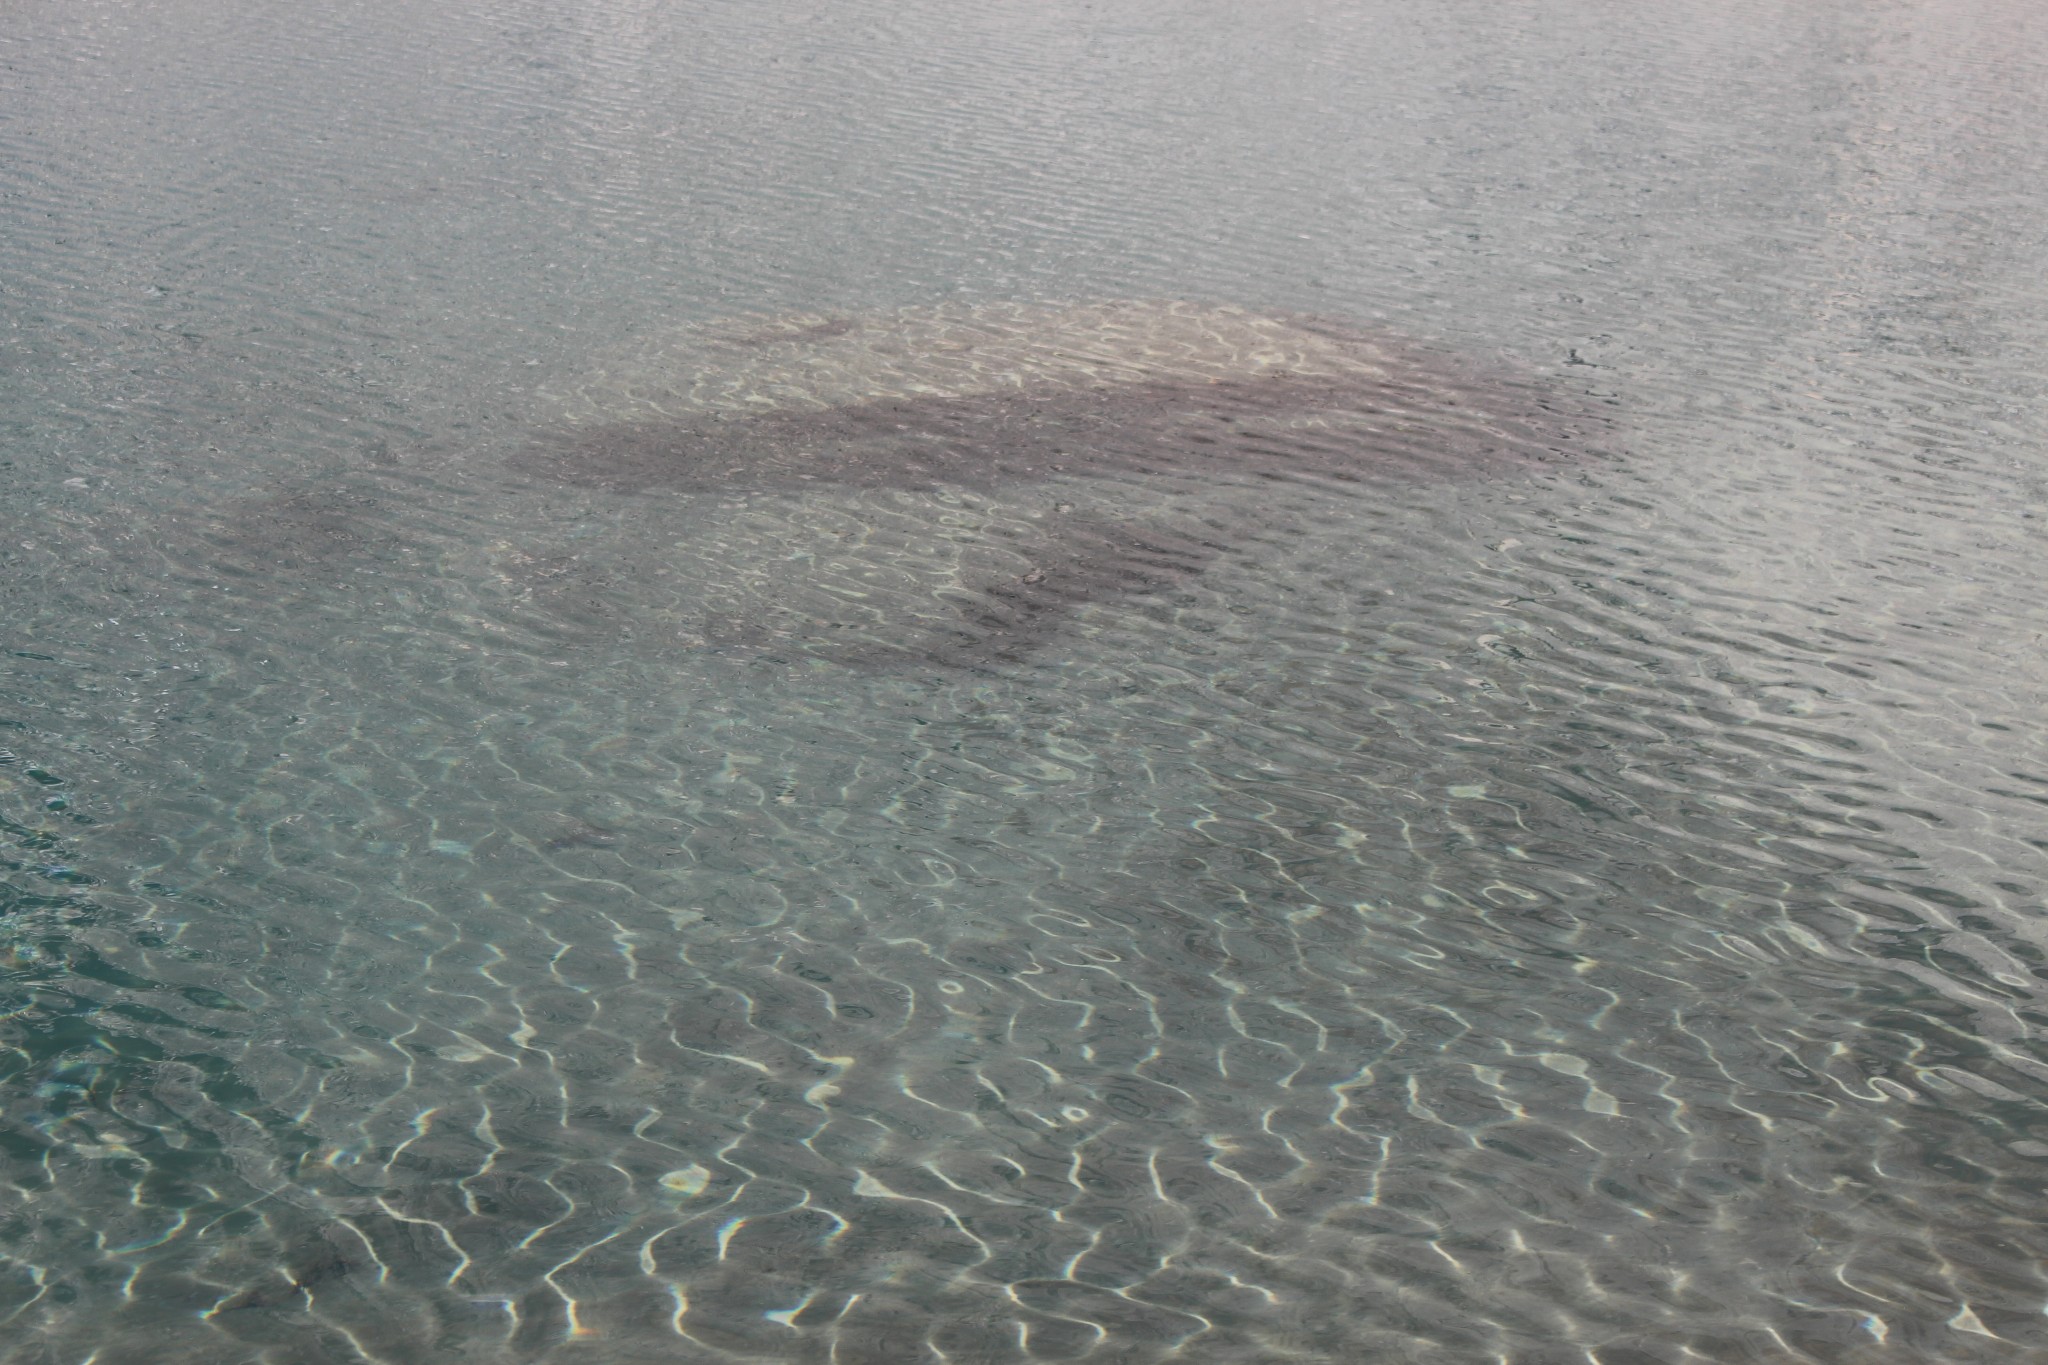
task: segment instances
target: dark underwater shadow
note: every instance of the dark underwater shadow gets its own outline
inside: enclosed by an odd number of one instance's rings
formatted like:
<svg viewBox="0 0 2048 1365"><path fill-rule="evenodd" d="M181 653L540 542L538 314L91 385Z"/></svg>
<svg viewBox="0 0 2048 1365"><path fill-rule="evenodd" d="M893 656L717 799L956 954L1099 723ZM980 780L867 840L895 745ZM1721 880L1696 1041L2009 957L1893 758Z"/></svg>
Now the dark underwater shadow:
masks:
<svg viewBox="0 0 2048 1365"><path fill-rule="evenodd" d="M906 392L922 365L949 363L935 337L904 338L887 319L766 325L719 338L702 359L744 375L759 356L800 366L822 356L887 354L895 390L877 398L788 394L763 409L674 403L664 416L643 403L630 420L563 422L537 429L497 465L508 478L481 483L490 457L337 472L330 483L281 485L209 506L168 509L157 525L156 549L178 577L243 584L277 600L334 598L358 573L464 605L541 648L593 648L626 638L772 663L812 660L863 671L1006 668L1029 661L1089 605L1145 602L1189 588L1218 562L1263 554L1304 506L1408 498L1421 486L1523 478L1614 449L1612 410L1555 379L1300 318L1257 321L1306 342L1297 368L1246 355L1217 348L1177 371L1153 352L1128 372L1054 369L1051 380L975 370L962 391ZM780 523L730 545L735 556L800 558L837 549L808 527L821 516L888 515L897 552L945 541L957 564L910 587L854 605L786 578L754 598L689 581L675 546L714 543L742 506L773 511ZM1031 517L980 543L947 520L958 499ZM604 534L562 526L564 493L585 504ZM492 530L512 537L495 551L483 545Z"/></svg>
<svg viewBox="0 0 2048 1365"><path fill-rule="evenodd" d="M1488 389L1472 376L1374 381L1278 376L1255 379L895 399L816 410L794 409L749 416L723 413L602 425L543 435L510 461L515 470L566 484L624 494L666 491L704 496L826 488L914 490L952 487L986 493L1061 477L1239 484L1270 480L1346 483L1492 476L1583 455L1599 419L1583 414L1573 422L1538 389Z"/></svg>
<svg viewBox="0 0 2048 1365"><path fill-rule="evenodd" d="M541 431L507 463L537 488L570 487L675 510L678 519L717 521L725 499L960 493L1004 501L1042 498L1051 490L1092 503L1090 485L1100 485L1103 505L1048 525L1023 567L971 572L891 625L887 636L830 620L797 629L768 609L758 619L712 614L702 634L716 649L780 660L799 654L864 670L1000 667L1020 663L1059 634L1076 609L1172 591L1275 529L1265 493L1278 485L1333 499L1398 495L1419 485L1522 477L1611 448L1612 418L1593 401L1540 378L1316 325L1318 337L1366 356L1345 374L1268 371L1242 378L1147 376L1136 382L1057 383L977 393L937 393L833 404L793 403L758 412L713 410ZM611 589L630 593L638 573L613 573ZM830 344L851 327L811 329ZM809 339L808 332L776 334L774 345Z"/></svg>
<svg viewBox="0 0 2048 1365"><path fill-rule="evenodd" d="M1090 604L1131 602L1173 592L1197 579L1228 546L1205 536L1199 526L1113 521L1085 515L1069 515L1020 556L1028 567L976 565L951 586L922 598L878 627L814 617L791 625L786 618L749 620L728 615L706 622L706 644L723 653L783 664L813 659L865 672L885 673L924 669L987 671L1024 664L1065 630L1074 611Z"/></svg>

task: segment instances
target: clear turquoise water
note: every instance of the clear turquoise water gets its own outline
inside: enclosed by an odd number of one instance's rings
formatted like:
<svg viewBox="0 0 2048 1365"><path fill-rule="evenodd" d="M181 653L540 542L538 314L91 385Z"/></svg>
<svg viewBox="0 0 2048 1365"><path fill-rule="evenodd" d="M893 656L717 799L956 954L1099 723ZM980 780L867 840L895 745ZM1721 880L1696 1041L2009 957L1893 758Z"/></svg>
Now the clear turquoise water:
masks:
<svg viewBox="0 0 2048 1365"><path fill-rule="evenodd" d="M1653 6L1123 3L106 4L16 11L0 41L0 1361L1448 1362L2027 1362L2045 1353L2043 888L2048 861L2044 455L2044 19L2015 0ZM1126 455L1041 477L815 477L830 424L749 429L788 478L587 478L559 396L671 354L676 332L737 316L886 320L911 310L1092 299L1192 299L1326 321L1415 358L1399 404L1314 427L1261 415L1220 458L1196 450L1183 409L1067 397L1044 420ZM969 456L1024 417L936 407L910 423L978 421ZM930 432L862 434L884 472Z"/></svg>

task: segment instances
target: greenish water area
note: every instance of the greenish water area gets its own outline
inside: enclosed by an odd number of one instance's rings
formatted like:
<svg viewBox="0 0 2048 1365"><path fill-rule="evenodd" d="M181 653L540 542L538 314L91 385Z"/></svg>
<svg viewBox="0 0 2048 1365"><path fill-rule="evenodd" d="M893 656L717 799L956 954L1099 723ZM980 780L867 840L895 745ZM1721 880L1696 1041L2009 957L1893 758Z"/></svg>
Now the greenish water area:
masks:
<svg viewBox="0 0 2048 1365"><path fill-rule="evenodd" d="M1677 1365L2033 1362L2048 1357L2048 234L2048 12L2021 0L1269 1L75 0L11 5L0 28L0 1362L17 1365L753 1362L798 1365Z"/></svg>

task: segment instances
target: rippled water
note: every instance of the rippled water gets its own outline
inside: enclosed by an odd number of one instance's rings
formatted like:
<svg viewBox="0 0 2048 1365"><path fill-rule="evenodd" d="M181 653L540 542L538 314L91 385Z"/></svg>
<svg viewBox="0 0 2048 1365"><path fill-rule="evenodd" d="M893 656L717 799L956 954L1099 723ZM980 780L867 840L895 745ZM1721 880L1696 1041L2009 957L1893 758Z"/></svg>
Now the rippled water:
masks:
<svg viewBox="0 0 2048 1365"><path fill-rule="evenodd" d="M2020 0L1418 6L1371 0L741 3L80 0L14 9L0 34L0 1355L7 1362L1517 1362L2010 1362L2048 1355L2044 883L2048 885L2048 394L2048 13Z"/></svg>

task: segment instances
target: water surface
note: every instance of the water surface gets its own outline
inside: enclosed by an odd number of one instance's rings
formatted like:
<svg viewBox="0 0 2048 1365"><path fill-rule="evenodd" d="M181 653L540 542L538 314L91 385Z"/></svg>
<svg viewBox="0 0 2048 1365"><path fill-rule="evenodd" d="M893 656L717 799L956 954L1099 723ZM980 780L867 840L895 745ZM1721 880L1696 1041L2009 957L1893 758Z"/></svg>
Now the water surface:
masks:
<svg viewBox="0 0 2048 1365"><path fill-rule="evenodd" d="M1492 1362L2008 1362L2048 1352L2042 891L2048 860L2045 393L2048 33L2017 0L1702 4L1080 3L219 3L86 1L11 15L0 54L0 1360L27 1362Z"/></svg>

